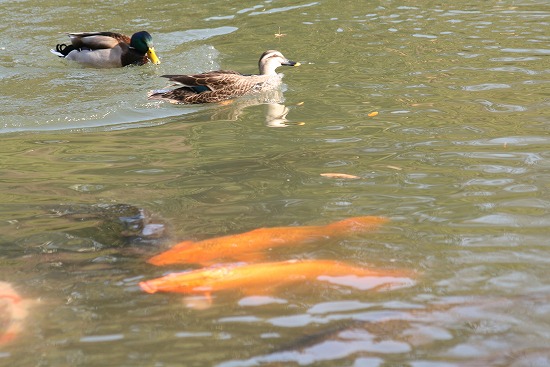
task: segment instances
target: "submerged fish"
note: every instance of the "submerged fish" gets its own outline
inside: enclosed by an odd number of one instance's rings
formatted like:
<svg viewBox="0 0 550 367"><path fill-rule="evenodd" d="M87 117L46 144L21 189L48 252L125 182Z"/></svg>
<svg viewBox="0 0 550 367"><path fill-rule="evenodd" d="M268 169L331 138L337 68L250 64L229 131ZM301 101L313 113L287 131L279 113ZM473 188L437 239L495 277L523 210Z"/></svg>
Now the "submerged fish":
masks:
<svg viewBox="0 0 550 367"><path fill-rule="evenodd" d="M410 277L411 271L377 270L352 266L344 263L330 260L292 260L279 262L260 263L245 265L232 264L224 266L206 268L180 273L171 273L163 277L139 283L141 289L148 293L165 292L173 292L189 294L204 294L208 295L212 292L228 290L239 290L248 294L259 294L271 291L274 287L297 282L316 281L323 281L356 288L363 290L370 289L394 289L413 285L414 281Z"/></svg>
<svg viewBox="0 0 550 367"><path fill-rule="evenodd" d="M197 242L189 241L181 242L170 249L149 259L149 263L158 266L179 263L194 263L204 265L210 265L221 260L246 261L256 261L262 257L259 251L279 246L283 246L303 244L321 240L325 240L358 234L373 230L387 222L388 218L373 216L350 218L323 226L304 226L261 228L240 234L218 237Z"/></svg>
<svg viewBox="0 0 550 367"><path fill-rule="evenodd" d="M24 321L28 314L28 308L29 304L27 300L22 299L14 289L10 283L0 281L0 346L10 342L18 336L23 331Z"/></svg>

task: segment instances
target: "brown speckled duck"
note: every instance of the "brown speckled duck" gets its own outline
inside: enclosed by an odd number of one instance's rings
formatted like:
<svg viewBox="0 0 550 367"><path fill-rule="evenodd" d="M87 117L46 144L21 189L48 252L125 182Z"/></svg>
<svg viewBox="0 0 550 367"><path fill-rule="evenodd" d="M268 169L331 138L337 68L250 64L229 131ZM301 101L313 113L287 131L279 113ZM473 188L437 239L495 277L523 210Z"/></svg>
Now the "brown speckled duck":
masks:
<svg viewBox="0 0 550 367"><path fill-rule="evenodd" d="M297 66L301 64L287 59L279 51L269 50L263 53L259 60L259 75L246 75L235 71L223 70L212 71L193 75L162 75L181 87L171 90L154 90L149 93L148 98L151 99L163 100L178 104L194 104L218 102L250 94L273 89L278 87L281 82L281 76L275 72L279 66Z"/></svg>
<svg viewBox="0 0 550 367"><path fill-rule="evenodd" d="M91 32L69 33L71 45L58 44L55 49L50 51L60 57L75 61L87 66L99 68L108 68L123 67L129 65L142 65L150 61L154 64L160 63L154 49L151 35L145 31L134 33L131 38L122 34L110 32Z"/></svg>

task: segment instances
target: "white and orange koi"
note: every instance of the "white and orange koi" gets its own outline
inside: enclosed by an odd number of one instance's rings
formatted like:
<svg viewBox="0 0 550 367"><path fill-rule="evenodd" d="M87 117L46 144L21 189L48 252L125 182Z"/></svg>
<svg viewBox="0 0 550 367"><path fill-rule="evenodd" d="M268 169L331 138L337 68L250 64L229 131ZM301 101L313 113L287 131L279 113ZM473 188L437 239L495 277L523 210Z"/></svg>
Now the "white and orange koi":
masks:
<svg viewBox="0 0 550 367"><path fill-rule="evenodd" d="M141 289L148 293L165 292L172 292L188 294L201 294L208 295L213 292L231 290L259 294L272 292L275 287L293 283L312 281L323 281L339 285L350 286L361 290L374 289L393 289L414 285L410 270L377 270L349 265L344 263L330 260L292 260L288 261L248 264L243 265L232 264L178 273L171 273L163 277L139 283Z"/></svg>

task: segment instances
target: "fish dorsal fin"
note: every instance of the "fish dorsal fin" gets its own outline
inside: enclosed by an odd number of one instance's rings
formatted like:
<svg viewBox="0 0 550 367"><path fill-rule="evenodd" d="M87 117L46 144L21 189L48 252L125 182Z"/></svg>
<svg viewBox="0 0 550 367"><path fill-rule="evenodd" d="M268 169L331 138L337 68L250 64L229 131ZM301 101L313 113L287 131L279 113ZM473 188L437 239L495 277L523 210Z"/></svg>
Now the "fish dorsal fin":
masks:
<svg viewBox="0 0 550 367"><path fill-rule="evenodd" d="M170 248L172 249L181 249L189 247L195 244L195 242L193 241L183 241L179 243L178 243Z"/></svg>

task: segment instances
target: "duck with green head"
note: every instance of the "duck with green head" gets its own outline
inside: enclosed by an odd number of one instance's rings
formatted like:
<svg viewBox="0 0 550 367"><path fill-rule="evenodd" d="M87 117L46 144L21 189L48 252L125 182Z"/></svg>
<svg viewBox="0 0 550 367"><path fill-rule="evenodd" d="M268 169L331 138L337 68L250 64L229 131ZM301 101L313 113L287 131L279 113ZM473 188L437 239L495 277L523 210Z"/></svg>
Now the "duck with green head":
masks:
<svg viewBox="0 0 550 367"><path fill-rule="evenodd" d="M151 35L145 31L141 31L133 34L131 38L123 34L111 32L89 32L69 33L71 45L59 44L51 52L60 57L75 61L81 64L92 67L101 68L108 68L123 67L129 65L143 65L150 61L154 64L160 63L154 49Z"/></svg>
<svg viewBox="0 0 550 367"><path fill-rule="evenodd" d="M289 60L280 52L275 50L268 50L263 53L259 60L259 74L242 74L238 72L229 70L220 70L191 75L161 75L181 87L170 90L154 90L149 93L148 98L167 101L178 104L195 104L219 102L250 94L276 89L282 82L282 74L277 74L276 69L281 66L299 66L300 63Z"/></svg>

